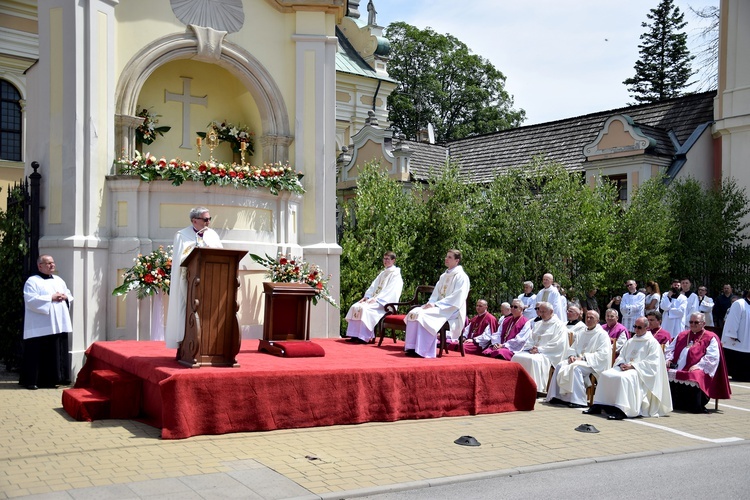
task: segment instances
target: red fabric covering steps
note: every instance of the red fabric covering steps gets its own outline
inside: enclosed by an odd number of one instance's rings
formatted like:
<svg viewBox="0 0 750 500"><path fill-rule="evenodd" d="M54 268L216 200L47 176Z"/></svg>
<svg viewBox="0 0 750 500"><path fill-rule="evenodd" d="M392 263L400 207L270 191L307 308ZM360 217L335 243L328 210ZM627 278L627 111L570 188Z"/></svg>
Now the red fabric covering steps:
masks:
<svg viewBox="0 0 750 500"><path fill-rule="evenodd" d="M407 358L402 342L381 347L349 343L342 339L314 339L327 352L324 358L281 358L257 352L259 340L244 340L237 358L241 366L236 368L216 367L187 368L175 361L175 349L166 349L163 342L113 341L95 343L87 350L87 360L81 373L91 369L108 369L130 373L142 380L144 421L161 429L163 439L184 438L197 435L389 421L408 419L473 415L533 409L536 399L536 385L520 365L478 356L448 356L438 359Z"/></svg>
<svg viewBox="0 0 750 500"><path fill-rule="evenodd" d="M137 417L140 413L141 401L141 381L136 377L122 372L118 372L111 370L94 370L91 374L91 383L94 389L110 397L110 407L109 418L118 419L128 419Z"/></svg>
<svg viewBox="0 0 750 500"><path fill-rule="evenodd" d="M307 357L325 357L325 350L320 345L310 341L270 341L260 340L258 351L278 356L290 358Z"/></svg>
<svg viewBox="0 0 750 500"><path fill-rule="evenodd" d="M73 419L80 421L89 421L105 419L109 417L110 409L110 399L105 395L98 391L85 388L65 389L62 394L62 403L65 410Z"/></svg>

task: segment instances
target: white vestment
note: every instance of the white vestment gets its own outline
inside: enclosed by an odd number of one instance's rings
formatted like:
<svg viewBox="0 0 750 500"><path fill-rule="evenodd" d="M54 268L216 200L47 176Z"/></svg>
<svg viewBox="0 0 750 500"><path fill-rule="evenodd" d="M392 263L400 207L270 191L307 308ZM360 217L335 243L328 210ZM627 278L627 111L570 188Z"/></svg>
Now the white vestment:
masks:
<svg viewBox="0 0 750 500"><path fill-rule="evenodd" d="M521 364L535 382L537 386L537 392L545 392L549 376L550 367L556 366L563 360L568 342L568 338L566 325L553 315L552 319L545 321L540 320L534 324L531 336L527 341L523 351L517 353L513 356L512 361ZM535 346L539 352L534 354L527 352Z"/></svg>
<svg viewBox="0 0 750 500"><path fill-rule="evenodd" d="M634 332L634 323L637 318L645 315L645 302L646 296L640 292L636 292L635 294L627 293L622 296L620 307L620 311L622 315L622 319L621 323L625 326L628 332Z"/></svg>
<svg viewBox="0 0 750 500"><path fill-rule="evenodd" d="M365 301L356 303L351 306L345 318L348 322L347 331L347 337L356 337L364 341L370 341L374 336L374 329L378 322L385 313L384 304L399 302L403 287L403 281L400 268L394 265L382 270L364 294Z"/></svg>
<svg viewBox="0 0 750 500"><path fill-rule="evenodd" d="M418 307L411 310L406 316L406 328L405 349L414 349L421 357L432 358L436 357L437 334L447 320L450 327L446 338L457 340L465 324L466 318L466 302L470 288L470 281L460 264L443 273L435 286L432 294L428 301L434 307L428 308Z"/></svg>
<svg viewBox="0 0 750 500"><path fill-rule="evenodd" d="M750 304L744 299L737 299L731 306L727 314L721 340L723 348L745 353L750 353Z"/></svg>
<svg viewBox="0 0 750 500"><path fill-rule="evenodd" d="M546 302L550 303L557 318L564 322L567 322L567 310L562 306L559 292L555 286L551 286L548 288L543 288L536 294L536 303L542 302Z"/></svg>
<svg viewBox="0 0 750 500"><path fill-rule="evenodd" d="M574 336L573 344L568 349L567 356L583 357L584 359L569 363L567 359L558 364L547 394L547 401L557 398L567 402L582 405L587 404L586 388L591 385L590 377L591 373L596 377L609 368L612 354L612 348L609 336L600 325L596 325L594 329L589 330L584 326L584 330Z"/></svg>
<svg viewBox="0 0 750 500"><path fill-rule="evenodd" d="M714 324L712 312L715 304L712 298L707 295L705 295L701 301L699 296L698 303L698 312L703 313L705 317L705 325L710 327L714 327Z"/></svg>
<svg viewBox="0 0 750 500"><path fill-rule="evenodd" d="M689 297L685 295L687 302L686 309L685 313L683 317L683 330L689 329L689 323L690 315L696 312L700 312L699 309L699 299L697 293L692 292Z"/></svg>
<svg viewBox="0 0 750 500"><path fill-rule="evenodd" d="M187 280L186 276L187 270L180 265L196 246L215 248L223 248L219 235L212 228L206 228L201 238L191 225L176 233L173 244L172 266L170 280L170 297L165 334L166 348L177 348L184 337L187 293Z"/></svg>
<svg viewBox="0 0 750 500"><path fill-rule="evenodd" d="M679 333L684 330L683 321L687 308L687 298L681 293L675 298L670 298L666 292L662 297L660 305L663 312L663 317L662 328L668 331L673 338L676 338Z"/></svg>
<svg viewBox="0 0 750 500"><path fill-rule="evenodd" d="M665 359L661 346L651 333L647 332L642 337L634 336L625 343L613 367L603 372L598 378L598 383L594 398L594 404L614 406L622 410L628 418L640 416L648 417L663 416L672 411L672 402L668 379ZM635 369L622 371L620 364L632 364Z"/></svg>
<svg viewBox="0 0 750 500"><path fill-rule="evenodd" d="M26 282L23 290L25 307L23 339L27 339L45 336L72 332L72 324L69 312L69 304L73 299L71 293L63 279L55 275L48 279L33 274ZM52 302L52 295L59 292L65 294L69 301Z"/></svg>
<svg viewBox="0 0 750 500"><path fill-rule="evenodd" d="M523 314L528 320L534 320L537 316L535 308L536 303L537 295L532 293L528 298L522 292L517 298L523 303L524 307Z"/></svg>
<svg viewBox="0 0 750 500"><path fill-rule="evenodd" d="M649 312L651 312L659 309L659 303L661 297L659 293L653 292L655 293L650 294L645 297L645 304L644 315ZM655 306L651 308L647 307L655 300L656 301Z"/></svg>

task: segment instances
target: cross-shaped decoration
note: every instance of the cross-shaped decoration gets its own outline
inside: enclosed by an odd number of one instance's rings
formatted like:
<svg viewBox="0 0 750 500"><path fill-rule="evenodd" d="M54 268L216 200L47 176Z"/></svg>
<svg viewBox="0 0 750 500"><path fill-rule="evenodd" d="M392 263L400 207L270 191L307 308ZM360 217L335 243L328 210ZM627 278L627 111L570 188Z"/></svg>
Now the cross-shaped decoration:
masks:
<svg viewBox="0 0 750 500"><path fill-rule="evenodd" d="M191 78L187 77L180 77L183 82L183 94L178 94L170 92L165 89L165 102L175 101L183 104L182 113L183 117L182 124L182 144L180 147L186 149L192 149L192 135L190 132L190 105L201 105L207 108L207 95L201 97L190 95L191 90Z"/></svg>

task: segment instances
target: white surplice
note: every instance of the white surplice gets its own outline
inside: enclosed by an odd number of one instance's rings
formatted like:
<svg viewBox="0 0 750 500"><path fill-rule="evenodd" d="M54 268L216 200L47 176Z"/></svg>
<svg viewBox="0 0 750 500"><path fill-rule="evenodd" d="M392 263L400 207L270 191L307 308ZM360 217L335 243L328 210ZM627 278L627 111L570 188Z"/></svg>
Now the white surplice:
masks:
<svg viewBox="0 0 750 500"><path fill-rule="evenodd" d="M32 275L25 283L23 291L25 307L23 339L27 339L45 336L72 332L72 324L69 312L69 304L73 299L71 293L63 279L53 274L49 280L37 275ZM52 296L58 292L67 295L68 301L52 302Z"/></svg>
<svg viewBox="0 0 750 500"><path fill-rule="evenodd" d="M537 297L538 295L531 293L527 298L523 292L516 298L523 303L524 307L523 314L528 320L532 320L536 318L537 314L535 308Z"/></svg>
<svg viewBox="0 0 750 500"><path fill-rule="evenodd" d="M466 318L466 302L470 288L470 281L461 264L443 273L435 286L432 294L428 301L433 307L428 308L418 307L408 313L406 319L406 328L405 349L414 349L421 357L432 358L436 357L437 334L446 321L450 324L446 337L457 340L465 324Z"/></svg>
<svg viewBox="0 0 750 500"><path fill-rule="evenodd" d="M668 331L674 339L680 332L684 330L683 326L683 322L687 309L687 298L681 293L676 297L670 298L666 292L662 297L660 305L663 312L663 317L662 328Z"/></svg>
<svg viewBox="0 0 750 500"><path fill-rule="evenodd" d="M640 416L648 417L663 416L673 410L665 360L661 346L651 333L647 333L640 337L634 336L626 342L612 368L606 370L599 376L597 388L594 398L594 404L615 406L621 410L630 418ZM620 364L632 364L635 369L622 371Z"/></svg>
<svg viewBox="0 0 750 500"><path fill-rule="evenodd" d="M364 294L365 301L356 303L351 306L345 318L347 322L347 337L356 337L366 342L374 338L374 328L385 313L384 304L399 302L403 287L403 281L400 268L394 265L381 271Z"/></svg>
<svg viewBox="0 0 750 500"><path fill-rule="evenodd" d="M568 342L567 326L554 315L551 319L546 321L541 320L534 323L532 333L521 352L516 352L511 361L521 364L537 385L537 392L545 392L549 376L550 366L556 366L563 360ZM527 352L535 346L539 352L534 354Z"/></svg>
<svg viewBox="0 0 750 500"><path fill-rule="evenodd" d="M723 348L745 353L750 353L750 304L744 299L737 299L731 306L727 314L721 340Z"/></svg>
<svg viewBox="0 0 750 500"><path fill-rule="evenodd" d="M609 368L612 354L611 340L608 335L600 325L596 325L593 329L584 328L582 332L575 334L573 344L568 348L567 356L584 357L569 364L567 359L558 364L548 390L547 401L557 398L567 402L582 405L587 404L586 388L591 385L590 377L591 373L598 378L602 373Z"/></svg>
<svg viewBox="0 0 750 500"><path fill-rule="evenodd" d="M705 295L702 300L699 296L698 301L698 312L703 313L705 317L705 325L709 327L713 327L714 325L713 316L712 312L715 304L712 298L707 295Z"/></svg>
<svg viewBox="0 0 750 500"><path fill-rule="evenodd" d="M628 332L634 332L634 323L637 318L645 315L645 302L646 296L640 292L636 292L635 294L627 293L622 296L620 307L620 311L622 315L622 319L621 323L625 326Z"/></svg>
<svg viewBox="0 0 750 500"><path fill-rule="evenodd" d="M553 307L554 313L560 321L567 322L567 312L566 308L562 306L559 292L555 286L551 286L548 288L543 288L536 294L536 303L543 302L548 302Z"/></svg>
<svg viewBox="0 0 750 500"><path fill-rule="evenodd" d="M173 243L173 249L172 266L170 278L170 295L165 334L166 348L177 348L184 337L187 291L186 269L180 265L195 247L223 248L219 235L212 228L206 228L203 232L202 237L194 230L193 226L189 226L176 233Z"/></svg>

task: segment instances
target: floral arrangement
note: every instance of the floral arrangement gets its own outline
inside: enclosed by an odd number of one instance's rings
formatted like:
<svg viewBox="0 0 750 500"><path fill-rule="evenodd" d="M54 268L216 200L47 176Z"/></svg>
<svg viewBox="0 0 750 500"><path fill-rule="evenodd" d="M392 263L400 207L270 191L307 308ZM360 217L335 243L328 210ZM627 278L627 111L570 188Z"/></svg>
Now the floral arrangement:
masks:
<svg viewBox="0 0 750 500"><path fill-rule="evenodd" d="M219 123L213 120L208 126L216 131L219 142L226 142L230 143L233 153L239 153L241 149L241 143L245 142L245 154L252 155L254 150L252 140L254 133L246 126L240 124L236 126L226 121ZM199 132L196 134L205 140L206 132Z"/></svg>
<svg viewBox="0 0 750 500"><path fill-rule="evenodd" d="M266 254L265 258L254 254L250 254L251 258L262 266L266 267L268 271L267 275L271 282L286 283L306 283L315 289L317 293L313 298L313 304L316 305L319 299L323 299L335 307L339 307L328 291L328 283L331 275L325 276L319 266L315 264L311 264L298 257L293 257L289 255L279 254L275 259Z"/></svg>
<svg viewBox="0 0 750 500"><path fill-rule="evenodd" d="M134 260L134 265L123 274L123 284L114 289L112 294L116 296L124 295L132 290L136 290L138 299L142 299L160 292L169 294L170 288L170 279L173 248L169 245L166 250L160 245L158 249L147 255L139 254Z"/></svg>
<svg viewBox="0 0 750 500"><path fill-rule="evenodd" d="M187 181L201 182L207 186L213 185L252 188L264 187L269 189L272 194L277 195L283 190L301 194L305 192L300 180L304 175L300 172L296 172L287 164L277 163L261 167L246 165L218 163L213 161L193 162L174 159L157 158L148 154L142 156L137 150L133 159L121 158L115 162L119 174L126 175L135 175L147 182L161 179L171 181L173 185L178 186Z"/></svg>
<svg viewBox="0 0 750 500"><path fill-rule="evenodd" d="M158 123L158 119L161 115L154 114L145 108L138 112L136 116L144 118L144 122L136 130L136 137L137 141L147 145L152 144L156 139L158 135L162 136L172 128L169 126L156 126Z"/></svg>

